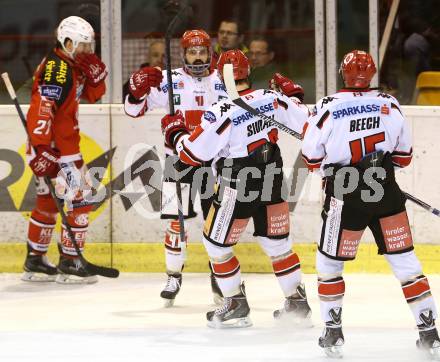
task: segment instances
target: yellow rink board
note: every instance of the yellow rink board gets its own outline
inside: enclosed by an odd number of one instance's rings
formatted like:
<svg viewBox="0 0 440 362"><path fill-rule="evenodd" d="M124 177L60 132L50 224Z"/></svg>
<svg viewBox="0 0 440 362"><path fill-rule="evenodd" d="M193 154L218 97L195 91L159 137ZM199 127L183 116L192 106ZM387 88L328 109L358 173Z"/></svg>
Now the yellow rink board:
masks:
<svg viewBox="0 0 440 362"><path fill-rule="evenodd" d="M163 243L112 243L88 243L86 247L85 255L87 259L96 264L109 266L111 263L122 272L161 272L165 271ZM347 262L345 266L345 272L368 273L390 273L390 269L383 256L377 255L377 249L375 245L365 243L360 245L356 260ZM236 254L240 261L242 272L272 272L271 263L267 257L256 243L241 243L234 247ZM27 246L23 243L1 243L0 248L0 272L21 272ZM440 273L440 245L419 244L414 248L422 264L424 273L428 274L435 273ZM208 258L202 243L190 243L188 247L188 259L184 271L193 272L208 272ZM300 256L303 273L315 273L315 256L316 248L315 244L295 244L294 249ZM58 260L58 253L55 243L52 244L49 250L49 257L55 264Z"/></svg>

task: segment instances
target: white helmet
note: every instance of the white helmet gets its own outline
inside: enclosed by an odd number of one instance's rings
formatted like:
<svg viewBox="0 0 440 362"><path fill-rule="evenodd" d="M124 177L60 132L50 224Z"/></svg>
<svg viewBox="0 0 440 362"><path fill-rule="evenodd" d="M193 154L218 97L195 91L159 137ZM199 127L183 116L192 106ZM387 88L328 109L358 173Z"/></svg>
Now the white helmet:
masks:
<svg viewBox="0 0 440 362"><path fill-rule="evenodd" d="M57 29L57 39L61 44L64 50L73 58L73 54L80 43L90 43L94 52L95 46L95 36L94 31L91 25L85 20L80 17L76 16L71 16L62 20L59 25ZM65 47L65 41L68 37L73 43L73 49L70 53Z"/></svg>

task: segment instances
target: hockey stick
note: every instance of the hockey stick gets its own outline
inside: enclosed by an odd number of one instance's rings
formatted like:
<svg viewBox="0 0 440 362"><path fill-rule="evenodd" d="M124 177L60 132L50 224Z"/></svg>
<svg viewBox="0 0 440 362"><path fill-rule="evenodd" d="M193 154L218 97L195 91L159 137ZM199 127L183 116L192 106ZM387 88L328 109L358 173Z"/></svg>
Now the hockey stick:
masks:
<svg viewBox="0 0 440 362"><path fill-rule="evenodd" d="M248 104L241 99L236 88L235 82L233 74L233 64L225 64L223 70L225 86L226 86L227 92L233 103L247 111L252 114L261 118L262 120L267 121L273 124L280 129L300 140L302 140L302 135L298 133L284 125L276 121L270 117L248 105ZM408 193L404 192L407 198L421 207L435 215L440 217L440 211Z"/></svg>
<svg viewBox="0 0 440 362"><path fill-rule="evenodd" d="M431 213L439 217L440 217L440 210L437 209L419 199L406 192L403 192L408 199L426 210Z"/></svg>
<svg viewBox="0 0 440 362"><path fill-rule="evenodd" d="M253 115L258 117L265 121L269 122L281 130L291 135L300 140L302 140L302 135L281 123L275 120L249 105L244 101L240 97L237 90L234 78L233 71L233 64L225 64L223 70L224 81L226 88L228 94L234 104L247 111Z"/></svg>
<svg viewBox="0 0 440 362"><path fill-rule="evenodd" d="M183 6L177 13L174 17L170 22L167 28L165 36L165 45L166 67L168 94L169 113L171 116L175 115L174 101L174 97L172 83L171 60L171 38L178 20L183 13L187 6ZM185 240L185 230L183 210L182 199L182 193L181 184L177 177L177 172L175 172L175 178L177 199L178 209L178 217L180 229L180 246L182 253L183 260L185 261L187 257L186 247Z"/></svg>
<svg viewBox="0 0 440 362"><path fill-rule="evenodd" d="M63 205L56 195L55 187L47 175L44 179L48 186L51 195L61 216L62 221L65 226L70 239L74 247L83 266L90 274L104 276L104 277L115 278L119 276L119 270L115 269L96 265L89 262L85 259L80 250L72 230L68 223L66 215L63 209ZM9 94L14 104L26 133L27 133L27 128L26 119L16 97L15 91L7 73L2 73L2 77ZM35 147L33 147L33 148L36 153Z"/></svg>

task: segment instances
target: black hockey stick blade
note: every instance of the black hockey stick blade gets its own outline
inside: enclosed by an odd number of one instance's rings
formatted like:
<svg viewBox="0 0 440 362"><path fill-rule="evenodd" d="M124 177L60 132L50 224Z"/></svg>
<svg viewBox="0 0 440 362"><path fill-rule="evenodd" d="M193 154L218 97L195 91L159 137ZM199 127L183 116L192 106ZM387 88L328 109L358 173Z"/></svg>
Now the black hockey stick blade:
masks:
<svg viewBox="0 0 440 362"><path fill-rule="evenodd" d="M410 194L406 192L403 192L407 198L408 199L426 210L439 217L440 217L440 210L437 209L419 199Z"/></svg>
<svg viewBox="0 0 440 362"><path fill-rule="evenodd" d="M252 114L253 115L258 117L265 121L269 122L281 130L287 133L300 140L302 140L302 135L279 122L275 120L249 105L242 99L240 97L236 88L233 72L233 64L225 64L223 70L223 77L227 92L233 103Z"/></svg>
<svg viewBox="0 0 440 362"><path fill-rule="evenodd" d="M54 186L49 177L45 177L45 181L49 188L50 193L61 216L62 221L65 226L70 239L85 269L92 275L98 275L111 278L115 278L119 276L119 270L112 268L100 266L94 264L87 261L82 254L76 241L75 237L71 228L67 221L67 218L64 212L62 203L57 197ZM27 135L27 130L26 119L23 113L20 105L16 97L15 91L7 73L3 73L1 75L9 94L14 104L18 114Z"/></svg>

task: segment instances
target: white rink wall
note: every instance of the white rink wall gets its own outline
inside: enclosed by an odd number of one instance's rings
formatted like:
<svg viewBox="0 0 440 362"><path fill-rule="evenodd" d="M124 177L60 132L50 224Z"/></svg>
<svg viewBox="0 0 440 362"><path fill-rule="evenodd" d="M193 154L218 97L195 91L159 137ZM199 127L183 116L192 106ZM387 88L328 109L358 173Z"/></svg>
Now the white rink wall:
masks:
<svg viewBox="0 0 440 362"><path fill-rule="evenodd" d="M108 172L109 179L105 180L104 185L113 180L113 190L120 190L125 196L115 193L97 212L93 213L88 240L100 242L157 242L162 241L165 222L159 219L159 191L148 197L144 190L143 182L139 176L131 175L135 170L131 165L141 157L157 166L157 156L163 162L163 147L159 121L165 112L154 111L139 119L131 118L124 113L122 105L81 105L79 119L83 136L82 150L88 163L110 150L114 152ZM0 106L0 133L2 137L0 148L0 242L17 242L26 240L27 222L28 213L32 208L33 190L30 170L24 167L23 148L26 136L13 106ZM440 132L440 107L425 107L405 106L403 110L411 126L414 146L414 156L412 164L404 170L398 172L398 180L402 189L438 208L440 204L439 180L440 176L440 142L438 141ZM296 242L314 242L319 234L321 201L320 178L309 174L291 219L293 237ZM440 244L440 221L408 200L407 207L415 241L419 243L433 243ZM300 148L299 141L281 132L280 146L283 154L286 176L291 177L292 169ZM200 212L198 218L187 221L191 241L201 241L202 220ZM253 241L251 225L242 239L244 241ZM123 199L127 197L133 200L141 198L130 207L124 206ZM128 169L125 175L125 189L121 189L120 183L123 179L123 172ZM368 231L364 237L364 241L371 241L371 235ZM160 178L154 178L154 184L160 183Z"/></svg>

